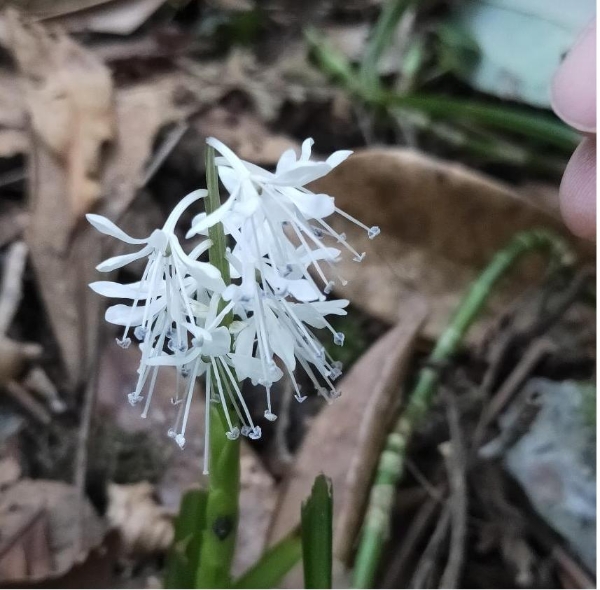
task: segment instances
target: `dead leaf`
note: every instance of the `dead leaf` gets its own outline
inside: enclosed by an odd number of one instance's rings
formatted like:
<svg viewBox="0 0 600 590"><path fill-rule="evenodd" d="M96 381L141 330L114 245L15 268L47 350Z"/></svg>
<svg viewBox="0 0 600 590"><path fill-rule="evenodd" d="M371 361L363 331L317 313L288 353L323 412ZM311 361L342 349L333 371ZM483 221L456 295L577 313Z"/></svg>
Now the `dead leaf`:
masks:
<svg viewBox="0 0 600 590"><path fill-rule="evenodd" d="M394 415L394 409L400 400L401 381L412 355L414 343L426 318L427 307L422 297L414 295L401 301L398 324L374 344L356 363L340 384L342 398L324 409L315 419L298 453L290 474L283 484L283 489L269 534L270 545L280 539L298 524L301 502L307 497L316 476L322 472L332 479L334 498L334 556L348 565L352 546L359 529L371 479L389 426Z"/></svg>
<svg viewBox="0 0 600 590"><path fill-rule="evenodd" d="M72 222L91 209L100 197L101 189L100 181L101 148L114 137L113 88L110 71L91 54L64 34L55 33L39 25L28 23L13 10L5 11L4 18L8 31L4 43L16 61L24 88L24 97L31 122L31 131L37 140L44 145L43 153L37 152L34 157L50 157L61 162L66 175L64 188ZM44 182L43 178L37 177L32 182Z"/></svg>
<svg viewBox="0 0 600 590"><path fill-rule="evenodd" d="M0 494L0 520L2 524L2 536L0 540L0 581L17 584L25 582L32 584L38 581L63 575L75 565L83 561L91 550L101 544L104 537L104 526L87 500L80 505L78 492L73 486L55 481L25 479L18 482ZM77 527L72 526L80 510L83 510L85 536L80 553L78 550Z"/></svg>
<svg viewBox="0 0 600 590"><path fill-rule="evenodd" d="M249 112L235 114L222 107L215 107L199 118L194 125L203 138L213 136L225 143L230 148L241 158L262 166L274 166L283 152L290 148L299 150L299 143L286 136L271 132L257 116Z"/></svg>
<svg viewBox="0 0 600 590"><path fill-rule="evenodd" d="M132 33L142 25L166 0L121 0L117 2L97 2L95 6L79 8L75 5L71 12L52 16L49 22L58 24L67 30L74 33L90 32L120 35L128 35Z"/></svg>
<svg viewBox="0 0 600 590"><path fill-rule="evenodd" d="M583 259L591 260L593 250L592 245L572 237L560 221L547 211L537 207L510 187L460 165L442 162L411 150L389 149L362 150L313 185L312 189L336 196L336 205L369 225L380 225L381 235L370 241L365 232L339 216L332 224L338 231L347 233L348 240L359 252L367 252L366 260L358 265L347 256L341 264L340 272L349 282L347 286L338 288L337 293L380 319L393 323L397 317L398 302L407 291L417 291L430 299L431 314L425 328L425 335L433 339L439 335L471 280L511 238L517 231L537 227L551 228L575 244ZM504 298L493 298L487 318L491 317L512 297L540 277L539 265L523 264L512 280L503 284ZM487 327L484 321L478 323L470 333L469 339L477 340Z"/></svg>
<svg viewBox="0 0 600 590"><path fill-rule="evenodd" d="M67 387L74 388L85 380L91 368L103 302L86 285L97 278L95 267L116 245L90 229L83 219L73 228L66 220L73 206L67 195L77 195L77 210L81 213L90 206L92 196L102 202L98 211L116 221L129 207L139 186L156 134L165 124L181 120L197 107L195 80L186 86L185 76L171 74L120 90L110 105L110 116L116 118L117 135L109 151L102 155L97 151L108 128L107 113L99 108L105 103L107 88L97 88L106 82L107 69L84 49L62 35L54 37L46 31L41 31L39 44L32 48L14 48L25 68L34 57L44 50L53 55L51 62L59 79L49 84L51 89L66 92L64 100L45 91L38 91L31 77L38 65L26 70L33 100L27 103L36 133L32 134L29 152L31 217L27 238L39 286L67 373ZM84 97L77 93L74 111L61 103L69 103L70 83L79 84L88 92L98 90L101 100L94 98L89 105ZM66 78L64 89L58 87L62 68L90 69L86 77ZM69 141L69 125L75 125L75 135L84 134L87 147ZM26 39L32 44L32 31L26 29L19 41ZM69 156L65 159L56 157L66 144ZM88 178L84 173L91 164L95 176ZM89 121L83 124L79 115L86 111ZM77 145L81 151L71 158L71 150ZM82 192L73 187L73 182L87 188ZM98 73L98 83L89 81L93 73ZM37 129L35 122L41 118L42 129ZM47 113L55 114L56 120L48 119ZM35 25L36 37L41 25ZM56 127L59 137L52 136Z"/></svg>
<svg viewBox="0 0 600 590"><path fill-rule="evenodd" d="M127 485L109 484L108 493L109 502L106 516L110 524L120 532L125 554L129 556L139 556L159 554L167 551L174 539L174 529L172 517L165 508L157 504L154 498L154 487L148 481Z"/></svg>

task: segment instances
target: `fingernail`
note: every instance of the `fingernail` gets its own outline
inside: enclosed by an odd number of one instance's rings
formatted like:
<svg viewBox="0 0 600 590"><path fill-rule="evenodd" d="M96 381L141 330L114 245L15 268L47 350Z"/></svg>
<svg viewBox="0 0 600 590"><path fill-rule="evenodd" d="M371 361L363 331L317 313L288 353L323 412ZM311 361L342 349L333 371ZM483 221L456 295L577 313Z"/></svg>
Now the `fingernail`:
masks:
<svg viewBox="0 0 600 590"><path fill-rule="evenodd" d="M552 84L551 95L552 106L557 115L568 124L578 130L590 133L596 131L596 25L595 20L586 28L565 58L554 77Z"/></svg>

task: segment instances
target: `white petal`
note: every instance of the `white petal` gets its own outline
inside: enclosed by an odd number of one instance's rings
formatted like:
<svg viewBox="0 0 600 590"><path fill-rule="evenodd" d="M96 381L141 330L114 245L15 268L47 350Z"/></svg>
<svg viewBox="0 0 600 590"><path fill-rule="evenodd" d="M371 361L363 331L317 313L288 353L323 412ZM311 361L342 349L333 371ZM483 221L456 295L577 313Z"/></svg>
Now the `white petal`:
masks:
<svg viewBox="0 0 600 590"><path fill-rule="evenodd" d="M163 227L164 232L172 233L180 217L191 204L198 200L207 196L208 192L204 189L201 189L194 191L183 198L174 208L168 217Z"/></svg>
<svg viewBox="0 0 600 590"><path fill-rule="evenodd" d="M281 186L300 187L326 175L332 168L326 163L310 163L300 164L278 176L271 182L275 186Z"/></svg>
<svg viewBox="0 0 600 590"><path fill-rule="evenodd" d="M339 150L330 155L325 162L332 168L337 166L348 158L353 152L349 150Z"/></svg>
<svg viewBox="0 0 600 590"><path fill-rule="evenodd" d="M280 157L276 167L276 175L280 174L288 170L293 167L296 163L296 152L292 149L288 149Z"/></svg>
<svg viewBox="0 0 600 590"><path fill-rule="evenodd" d="M233 194L229 199L213 212L197 222L186 234L187 239L197 234L200 234L217 223L221 222L228 214L235 201L235 197Z"/></svg>
<svg viewBox="0 0 600 590"><path fill-rule="evenodd" d="M114 298L141 299L145 299L147 295L146 289L140 289L140 282L138 282L127 284L122 284L117 282L105 281L98 281L90 284L89 287L94 291L102 296Z"/></svg>
<svg viewBox="0 0 600 590"><path fill-rule="evenodd" d="M172 237L170 243L173 253L180 259L188 273L197 281L200 288L205 288L213 291L220 292L225 288L220 272L216 267L209 263L193 260L185 254L178 241L175 237Z"/></svg>
<svg viewBox="0 0 600 590"><path fill-rule="evenodd" d="M123 326L127 325L136 326L141 324L146 307L145 305L134 307L122 304L118 304L107 308L105 315L105 320L110 323ZM151 303L149 317L152 317L158 313L164 308L165 304L164 298L160 298Z"/></svg>
<svg viewBox="0 0 600 590"><path fill-rule="evenodd" d="M303 141L301 149L301 161L309 161L311 153L312 148L314 144L314 140L312 138L308 138Z"/></svg>
<svg viewBox="0 0 600 590"><path fill-rule="evenodd" d="M189 255L188 255L190 259L195 260L202 254L208 250L212 244L212 240L205 240L199 244L191 251Z"/></svg>
<svg viewBox="0 0 600 590"><path fill-rule="evenodd" d="M245 356L252 356L256 334L256 330L253 324L248 325L248 326L241 330L236 339L235 346L235 353Z"/></svg>
<svg viewBox="0 0 600 590"><path fill-rule="evenodd" d="M244 166L242 161L233 151L220 141L213 137L209 137L211 138L207 138L206 143L212 147L224 157L227 161L230 166L235 169L238 173L242 175L246 173L246 169Z"/></svg>
<svg viewBox="0 0 600 590"><path fill-rule="evenodd" d="M289 191L286 194L307 218L320 219L327 217L335 212L334 198L325 194L304 193L299 191Z"/></svg>
<svg viewBox="0 0 600 590"><path fill-rule="evenodd" d="M289 280L287 286L291 295L299 301L308 302L317 300L322 294L316 289L312 283L304 279L298 280Z"/></svg>
<svg viewBox="0 0 600 590"><path fill-rule="evenodd" d="M97 265L96 269L101 272L109 272L122 267L134 261L142 258L150 254L152 250L152 246L147 246L137 252L132 254L122 255L110 258Z"/></svg>
<svg viewBox="0 0 600 590"><path fill-rule="evenodd" d="M231 340L231 336L227 328L222 326L214 330L211 331L212 336L212 340L205 343L205 344L202 348L202 354L213 357L226 355L230 352Z"/></svg>
<svg viewBox="0 0 600 590"><path fill-rule="evenodd" d="M142 244L147 242L147 238L143 239L137 239L132 237L127 234L106 217L95 214L86 214L86 218L90 224L102 233L116 238L124 242L131 244Z"/></svg>
<svg viewBox="0 0 600 590"><path fill-rule="evenodd" d="M274 353L283 361L287 368L291 371L295 369L296 360L294 354L294 338L290 331L284 327L282 325L270 309L265 308L265 312L266 322L269 340Z"/></svg>
<svg viewBox="0 0 600 590"><path fill-rule="evenodd" d="M323 317L330 314L339 315L346 315L347 312L343 309L349 304L349 300L333 300L331 301L306 303L300 304L293 304L293 309L298 319L315 328L323 328L327 326Z"/></svg>
<svg viewBox="0 0 600 590"><path fill-rule="evenodd" d="M144 361L145 364L151 366L183 366L196 359L201 353L201 348L193 348L185 354L161 354L147 357Z"/></svg>
<svg viewBox="0 0 600 590"><path fill-rule="evenodd" d="M251 379L253 381L262 381L265 377L263 369L263 364L260 359L253 357L236 354L230 354L229 357L231 359L237 375L240 380L247 378ZM283 376L283 372L277 367L273 365L269 378L271 383L277 381Z"/></svg>

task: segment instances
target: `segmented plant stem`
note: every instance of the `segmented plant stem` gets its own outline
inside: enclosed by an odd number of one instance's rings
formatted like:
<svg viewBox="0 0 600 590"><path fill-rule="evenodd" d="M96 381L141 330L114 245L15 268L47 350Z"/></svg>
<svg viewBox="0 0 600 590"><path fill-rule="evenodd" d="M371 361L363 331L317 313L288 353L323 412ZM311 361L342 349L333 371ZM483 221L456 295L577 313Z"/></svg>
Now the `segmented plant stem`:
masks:
<svg viewBox="0 0 600 590"><path fill-rule="evenodd" d="M539 229L527 231L517 234L504 249L498 252L488 266L475 281L459 305L449 325L440 337L425 367L421 369L416 385L409 396L407 405L388 437L379 461L375 478L370 494L354 570L354 588L372 588L384 545L389 533L389 525L396 486L403 476L406 449L414 431L426 415L439 382L439 367L456 352L469 328L478 317L498 281L526 254L539 250L548 252L551 264L563 267L574 264L574 255L562 238L549 231Z"/></svg>
<svg viewBox="0 0 600 590"><path fill-rule="evenodd" d="M239 439L231 441L226 436L227 426L221 406L210 405L210 469L206 515L206 527L203 533L199 565L196 575L196 588L222 588L231 586L230 568L235 548L239 508L240 470L239 460L240 444ZM229 263L226 258L226 242L222 224L219 223L209 229L209 238L212 242L209 252L209 261L219 269L226 285L230 283ZM214 149L207 145L206 152L206 172L208 195L206 201L206 213L210 214L220 206L220 200L217 171L214 160ZM223 320L223 325L228 325L231 320L231 314Z"/></svg>

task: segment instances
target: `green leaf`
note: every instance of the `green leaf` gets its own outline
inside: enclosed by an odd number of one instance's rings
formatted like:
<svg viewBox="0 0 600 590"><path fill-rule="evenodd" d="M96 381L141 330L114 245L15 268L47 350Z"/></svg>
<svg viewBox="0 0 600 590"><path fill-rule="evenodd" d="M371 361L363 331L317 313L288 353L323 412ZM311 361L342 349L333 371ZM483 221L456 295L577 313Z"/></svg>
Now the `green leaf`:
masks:
<svg viewBox="0 0 600 590"><path fill-rule="evenodd" d="M310 497L303 503L301 511L301 522L302 544L305 588L332 588L332 542L333 498L331 481L322 474L315 479Z"/></svg>
<svg viewBox="0 0 600 590"><path fill-rule="evenodd" d="M469 0L455 3L449 22L463 29L478 44L481 59L471 71L456 72L476 89L504 98L516 100L540 107L550 107L550 95L551 79L564 54L573 44L583 27L594 17L595 0L580 0L566 3L562 0Z"/></svg>
<svg viewBox="0 0 600 590"><path fill-rule="evenodd" d="M234 583L233 587L237 589L251 588L264 589L277 587L280 582L283 578L294 566L302 558L302 544L299 528L295 530L271 548L247 571Z"/></svg>
<svg viewBox="0 0 600 590"><path fill-rule="evenodd" d="M180 510L175 522L175 534L173 544L167 557L165 581L165 588L193 588L195 576L200 556L202 534L206 524L205 514L208 495L205 490L190 490L182 498Z"/></svg>

